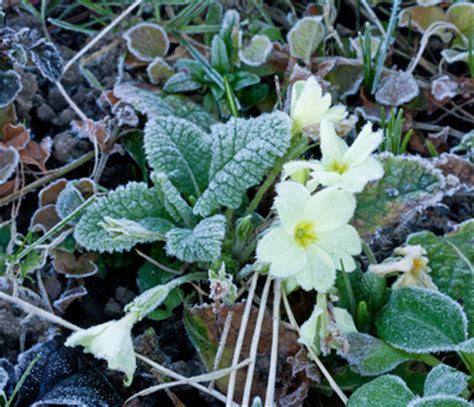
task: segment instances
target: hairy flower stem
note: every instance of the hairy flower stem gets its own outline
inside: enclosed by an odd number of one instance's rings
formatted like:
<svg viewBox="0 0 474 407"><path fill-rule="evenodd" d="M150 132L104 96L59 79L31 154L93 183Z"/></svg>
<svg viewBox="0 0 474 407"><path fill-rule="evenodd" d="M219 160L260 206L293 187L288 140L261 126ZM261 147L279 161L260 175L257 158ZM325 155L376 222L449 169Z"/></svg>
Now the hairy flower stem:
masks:
<svg viewBox="0 0 474 407"><path fill-rule="evenodd" d="M305 152L307 149L307 138L299 136L293 138L292 143L287 153L276 162L273 168L262 185L258 190L254 197L250 203L248 208L246 212L246 215L250 214L255 211L267 192L270 187L271 187L283 168L283 165L287 162L295 159Z"/></svg>
<svg viewBox="0 0 474 407"><path fill-rule="evenodd" d="M270 363L270 368L266 392L265 402L264 406L274 406L275 390L277 370L278 356L279 333L280 319L280 307L282 292L280 279L276 279L274 286L273 314L272 317L272 341Z"/></svg>

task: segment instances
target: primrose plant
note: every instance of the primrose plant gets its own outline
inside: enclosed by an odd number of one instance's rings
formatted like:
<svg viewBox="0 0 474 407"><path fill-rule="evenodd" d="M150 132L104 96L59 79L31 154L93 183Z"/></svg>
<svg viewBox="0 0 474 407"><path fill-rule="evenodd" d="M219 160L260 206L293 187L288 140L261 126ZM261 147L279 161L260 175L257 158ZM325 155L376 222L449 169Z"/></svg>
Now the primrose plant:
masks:
<svg viewBox="0 0 474 407"><path fill-rule="evenodd" d="M162 242L166 255L186 265L190 272L142 293L126 307L124 318L74 333L66 343L71 346L81 345L96 356L107 360L109 367L125 372L128 384L132 380L136 365L131 335L134 324L148 315L163 303L170 291L185 283L198 280L209 280L212 299L230 304L237 298L237 288L233 280L239 269L247 267L255 247L257 261L253 269L282 280L287 291L300 287L304 290L316 290L318 294L314 313L302 327L300 342L318 352L344 348L344 335L355 330L351 315L331 303L335 289L336 271L351 272L357 268L353 257L361 252L361 241L355 228L349 224L356 208L355 192L361 191L366 183L382 175L382 167L371 155L381 141L381 135L367 124L350 148L335 132L334 126L347 115L344 106L331 107L330 95L324 95L315 79L296 82L293 87L290 116L280 110L249 119L232 118L225 123L215 123L203 112L192 114L151 92L129 85L116 89L116 94L148 116L144 138L145 155L152 170L152 187L145 183L131 182L96 200L87 210L75 227L74 235L77 242L88 250L100 252L121 252L130 250L137 244ZM323 156L321 162L292 161L285 170L282 181L277 184L273 208L276 216L270 227L260 234L255 231L256 225L262 225L261 217L254 213L265 193L280 173L285 162L299 158L308 148L309 140L302 130L308 126L318 126ZM249 204L247 190L262 183L267 176ZM294 173L310 170L312 179Z"/></svg>

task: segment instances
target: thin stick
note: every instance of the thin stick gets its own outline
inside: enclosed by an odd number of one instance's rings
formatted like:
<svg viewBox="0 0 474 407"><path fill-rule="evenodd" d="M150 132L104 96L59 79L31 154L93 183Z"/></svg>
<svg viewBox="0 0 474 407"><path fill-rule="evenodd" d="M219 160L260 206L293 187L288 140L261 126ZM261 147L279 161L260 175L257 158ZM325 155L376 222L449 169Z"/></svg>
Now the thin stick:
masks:
<svg viewBox="0 0 474 407"><path fill-rule="evenodd" d="M332 388L344 404L345 406L348 400L341 388L340 388L324 365L311 347L307 347L308 352L323 374ZM287 297L284 291L282 293L283 301L288 318L293 328L300 334L300 330L296 320L292 311Z"/></svg>
<svg viewBox="0 0 474 407"><path fill-rule="evenodd" d="M233 356L232 365L236 365L238 362L243 344L244 339L249 318L251 310L257 282L258 278L258 273L256 272L252 275L252 279L247 300L241 322L238 336ZM236 381L237 371L232 371L230 375L229 380L227 391L227 398L226 407L230 407L233 402Z"/></svg>
<svg viewBox="0 0 474 407"><path fill-rule="evenodd" d="M253 379L256 362L256 358L257 354L259 341L264 318L266 305L268 298L270 285L271 283L271 278L268 276L263 290L257 318L252 339L251 347L249 356L250 360L250 364L248 368L246 380L242 402L242 406L247 406L249 403L253 383Z"/></svg>
<svg viewBox="0 0 474 407"><path fill-rule="evenodd" d="M176 270L160 263L146 254L137 249L135 249L136 253L155 266L160 269L166 272L171 273L175 275L181 275L183 271Z"/></svg>
<svg viewBox="0 0 474 407"><path fill-rule="evenodd" d="M273 407L274 403L276 379L277 370L279 337L280 314L281 292L281 280L276 278L274 285L273 316L272 314L272 342L270 364L270 368L267 385L265 401L264 405L267 406Z"/></svg>
<svg viewBox="0 0 474 407"><path fill-rule="evenodd" d="M152 386L137 393L132 396L125 401L125 404L138 397L149 395L161 390L173 387L182 385L186 385L214 380L221 378L227 375L231 372L242 368L246 366L250 363L250 359L246 359L235 366L218 370L213 371L209 373L203 374L196 376L179 380L174 382L165 383L159 384L161 385Z"/></svg>
<svg viewBox="0 0 474 407"><path fill-rule="evenodd" d="M137 0L131 5L123 12L110 24L103 30L90 42L83 48L70 60L66 64L63 69L63 74L77 61L85 54L98 42L109 32L117 25L129 14L142 3L142 0Z"/></svg>
<svg viewBox="0 0 474 407"><path fill-rule="evenodd" d="M79 331L84 330L78 326L71 323L66 320L16 297L10 295L0 291L0 298L8 302L13 303L21 308L26 313L35 315L72 331ZM138 353L134 353L136 357L155 369L168 376L178 380L189 379L161 365ZM188 383L192 386L215 397L226 404L227 400L225 396L215 390L211 390L204 386L197 383ZM235 402L230 404L232 407L236 406Z"/></svg>
<svg viewBox="0 0 474 407"><path fill-rule="evenodd" d="M361 0L361 3L366 11L369 17L372 21L377 27L383 36L385 36L386 32L378 17L367 2L367 0Z"/></svg>
<svg viewBox="0 0 474 407"><path fill-rule="evenodd" d="M227 314L219 344L213 366L213 371L217 371L219 367L225 347L230 329L231 324L233 316L233 311L229 311ZM214 380L211 380L208 387L211 390L214 386Z"/></svg>
<svg viewBox="0 0 474 407"><path fill-rule="evenodd" d="M4 198L0 199L0 207L8 204L13 201L30 192L64 175L81 166L90 160L94 157L94 152L90 151L72 162L64 166L59 168L51 174L46 175L38 180L34 181L23 188L9 195Z"/></svg>

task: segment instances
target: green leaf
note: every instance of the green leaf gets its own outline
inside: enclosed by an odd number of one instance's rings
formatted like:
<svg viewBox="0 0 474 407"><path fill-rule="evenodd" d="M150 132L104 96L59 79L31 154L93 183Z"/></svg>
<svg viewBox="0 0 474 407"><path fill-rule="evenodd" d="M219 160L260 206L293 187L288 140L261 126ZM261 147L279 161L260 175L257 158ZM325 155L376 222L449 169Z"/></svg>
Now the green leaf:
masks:
<svg viewBox="0 0 474 407"><path fill-rule="evenodd" d="M196 222L192 209L184 199L179 192L164 173L152 173L152 179L159 192L162 201L167 211L177 224L183 224L188 227L194 226Z"/></svg>
<svg viewBox="0 0 474 407"><path fill-rule="evenodd" d="M291 122L288 116L280 111L270 114L264 114L259 117L245 120L233 118L227 123L213 126L212 131L212 157L209 175L209 186L197 202L193 212L202 216L207 216L220 207L224 206L235 209L241 205L242 198L247 189L261 182L267 170L271 169L278 157L283 156L289 147L291 136Z"/></svg>
<svg viewBox="0 0 474 407"><path fill-rule="evenodd" d="M424 397L420 399L416 399L409 403L407 407L472 407L472 404L465 400L461 398L452 396L430 396L428 397Z"/></svg>
<svg viewBox="0 0 474 407"><path fill-rule="evenodd" d="M89 250L101 252L120 252L131 249L135 244L160 240L164 233L172 227L169 216L166 211L155 188L149 189L146 184L142 183L131 182L125 186L120 186L106 197L100 198L89 207L76 226L74 236L77 242Z"/></svg>
<svg viewBox="0 0 474 407"><path fill-rule="evenodd" d="M155 118L148 121L145 128L145 135L144 139L146 156L151 167L158 172L164 172L179 191L199 197L207 186L209 169L211 160L211 146L208 136L198 127L183 119L168 117L166 118Z"/></svg>
<svg viewBox="0 0 474 407"><path fill-rule="evenodd" d="M467 320L461 306L449 297L439 292L420 288L411 287L393 290L392 294L386 307L382 312L376 323L379 337L394 347L413 353L428 353L455 350L457 345L466 339Z"/></svg>
<svg viewBox="0 0 474 407"><path fill-rule="evenodd" d="M143 61L151 62L157 57L162 57L167 54L169 47L169 41L166 33L162 27L156 24L150 23L141 23L134 26L124 33L124 39L126 40L128 49L134 56Z"/></svg>
<svg viewBox="0 0 474 407"><path fill-rule="evenodd" d="M0 185L4 184L10 177L15 171L18 165L19 161L19 155L16 149L10 146L6 147L0 146Z"/></svg>
<svg viewBox="0 0 474 407"><path fill-rule="evenodd" d="M140 112L148 116L149 120L158 116L170 116L184 118L207 131L212 124L216 123L216 120L198 105L184 97L174 95L162 97L157 94L129 83L115 84L114 91L115 96L128 103Z"/></svg>
<svg viewBox="0 0 474 407"><path fill-rule="evenodd" d="M433 233L428 231L413 234L408 237L407 243L411 245L420 245L426 250L429 261L428 265L432 270L430 275L440 291L448 295L454 299L462 302L469 321L468 331L470 336L474 336L474 247L473 243L474 229L474 220L469 220L459 226L457 230L444 236L437 236Z"/></svg>
<svg viewBox="0 0 474 407"><path fill-rule="evenodd" d="M401 350L396 349L379 339L367 334L354 332L347 335L347 339L349 344L349 350L344 356L349 363L353 371L364 376L372 376L384 374L392 370L398 365L403 362L413 359L408 353Z"/></svg>
<svg viewBox="0 0 474 407"><path fill-rule="evenodd" d="M379 228L386 227L396 227L402 220L421 207L441 201L444 178L440 171L433 168L427 160L409 156L395 156L386 153L379 156L384 166L384 177L368 186L358 196L358 203L354 219L354 225L364 239L370 239Z"/></svg>
<svg viewBox="0 0 474 407"><path fill-rule="evenodd" d="M443 364L439 364L430 371L425 381L424 394L425 396L444 395L458 396L466 389L468 376L462 372L449 366Z"/></svg>
<svg viewBox="0 0 474 407"><path fill-rule="evenodd" d="M126 150L137 164L140 169L144 182L148 179L148 172L145 154L143 146L143 136L142 132L136 131L126 135L122 137L122 143Z"/></svg>
<svg viewBox="0 0 474 407"><path fill-rule="evenodd" d="M367 303L372 314L375 315L382 307L386 302L388 298L387 283L385 278L381 277L374 273L368 272L363 274L361 281L361 288L364 299Z"/></svg>
<svg viewBox="0 0 474 407"><path fill-rule="evenodd" d="M0 109L8 105L14 101L18 94L22 89L21 77L18 73L13 70L3 71L3 69L0 73Z"/></svg>
<svg viewBox="0 0 474 407"><path fill-rule="evenodd" d="M241 61L250 66L258 66L262 65L266 62L268 57L272 51L273 45L270 39L265 35L256 35L251 39L249 44L240 50L239 55Z"/></svg>
<svg viewBox="0 0 474 407"><path fill-rule="evenodd" d="M31 58L43 76L52 82L56 82L61 78L63 71L63 60L60 52L55 45L43 39L39 39L30 49Z"/></svg>
<svg viewBox="0 0 474 407"><path fill-rule="evenodd" d="M171 94L174 93L182 93L195 91L201 88L203 86L198 82L194 81L191 75L183 72L179 72L170 77L166 82L163 87L164 91Z"/></svg>
<svg viewBox="0 0 474 407"><path fill-rule="evenodd" d="M217 215L203 220L193 229L173 228L166 235L166 250L168 255L176 257L181 260L189 263L194 262L211 262L217 259L221 255L222 242L225 236L226 224L225 216Z"/></svg>
<svg viewBox="0 0 474 407"><path fill-rule="evenodd" d="M403 380L396 376L390 375L384 375L366 384L355 391L350 398L347 405L349 407L407 407L408 403L415 399L415 395L410 391Z"/></svg>
<svg viewBox="0 0 474 407"><path fill-rule="evenodd" d="M230 71L231 67L225 44L221 37L215 35L212 41L211 56L211 63L214 68L221 73L225 73Z"/></svg>
<svg viewBox="0 0 474 407"><path fill-rule="evenodd" d="M287 38L290 49L290 53L292 57L302 59L309 66L311 56L318 47L324 38L325 33L325 29L320 17L305 17L297 22L297 23L290 31Z"/></svg>

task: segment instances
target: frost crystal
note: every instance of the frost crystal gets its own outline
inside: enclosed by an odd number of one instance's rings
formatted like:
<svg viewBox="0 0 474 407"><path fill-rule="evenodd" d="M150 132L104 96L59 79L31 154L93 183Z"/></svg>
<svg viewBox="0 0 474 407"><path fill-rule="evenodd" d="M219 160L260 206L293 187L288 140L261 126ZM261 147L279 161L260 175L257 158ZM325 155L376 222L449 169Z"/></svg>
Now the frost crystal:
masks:
<svg viewBox="0 0 474 407"><path fill-rule="evenodd" d="M273 166L277 158L282 157L290 145L291 133L290 129L291 123L289 117L281 112L266 114L254 119L231 119L228 123L212 126L212 157L209 175L209 185L196 204L194 212L202 216L207 216L220 207L224 206L235 209L239 207L242 201L242 197L247 189L261 182L265 172Z"/></svg>

